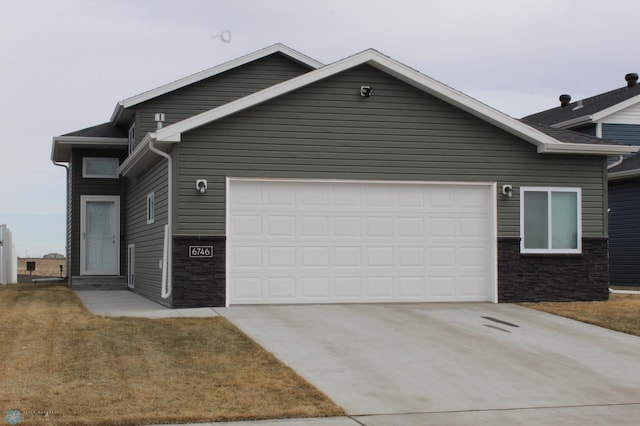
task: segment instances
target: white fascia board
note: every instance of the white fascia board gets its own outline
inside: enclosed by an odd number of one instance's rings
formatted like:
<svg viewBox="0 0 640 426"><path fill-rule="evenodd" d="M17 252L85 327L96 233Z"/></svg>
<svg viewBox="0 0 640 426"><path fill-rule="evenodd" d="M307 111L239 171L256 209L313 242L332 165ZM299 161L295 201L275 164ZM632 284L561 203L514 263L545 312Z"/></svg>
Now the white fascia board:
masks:
<svg viewBox="0 0 640 426"><path fill-rule="evenodd" d="M201 71L197 73L170 83L118 102L111 117L111 122L116 122L125 109L135 105L208 78L251 62L275 53L281 53L308 67L315 69L322 67L322 63L282 44L278 43L273 45L217 66Z"/></svg>
<svg viewBox="0 0 640 426"><path fill-rule="evenodd" d="M119 173L125 177L143 157L149 152L149 144L150 140L155 138L155 133L147 133L140 143L136 147L122 163L119 168Z"/></svg>
<svg viewBox="0 0 640 426"><path fill-rule="evenodd" d="M180 142L182 133L196 128L224 117L277 97L345 70L367 61L358 60L371 51L366 51L361 53L294 78L283 82L210 110L157 130L157 140L167 142Z"/></svg>
<svg viewBox="0 0 640 426"><path fill-rule="evenodd" d="M103 147L116 148L128 146L128 140L124 138L94 137L70 136L59 136L53 138L51 154L51 161L60 161L64 162L68 160L62 160L56 159L57 154L63 149L81 148L82 147L98 148Z"/></svg>
<svg viewBox="0 0 640 426"><path fill-rule="evenodd" d="M557 140L472 98L374 50L370 49L360 53L260 91L214 109L189 118L161 129L157 131L158 141L175 142L180 142L182 133L258 104L269 100L354 67L366 63L403 81L417 88L435 96L503 129L538 146L545 145L563 144Z"/></svg>
<svg viewBox="0 0 640 426"><path fill-rule="evenodd" d="M578 154L607 155L622 155L634 153L640 151L640 146L606 144L586 144L564 143L559 144L538 146L538 153Z"/></svg>
<svg viewBox="0 0 640 426"><path fill-rule="evenodd" d="M640 169L635 169L633 170L629 170L618 172L608 173L608 180L611 181L619 180L624 179L636 177L640 176Z"/></svg>
<svg viewBox="0 0 640 426"><path fill-rule="evenodd" d="M378 53L378 55L386 60L373 62L369 64L415 87L465 111L508 132L524 139L537 146L548 144L561 144L561 142L540 131L525 124L469 96L423 74L418 71Z"/></svg>
<svg viewBox="0 0 640 426"><path fill-rule="evenodd" d="M551 127L564 129L568 129L574 127L585 124L589 124L594 122L594 116L590 115L587 115L579 117L573 119L558 123L551 125Z"/></svg>
<svg viewBox="0 0 640 426"><path fill-rule="evenodd" d="M640 102L640 95L633 97L626 100L596 113L592 115L593 121L598 121L603 119L608 116L623 110Z"/></svg>

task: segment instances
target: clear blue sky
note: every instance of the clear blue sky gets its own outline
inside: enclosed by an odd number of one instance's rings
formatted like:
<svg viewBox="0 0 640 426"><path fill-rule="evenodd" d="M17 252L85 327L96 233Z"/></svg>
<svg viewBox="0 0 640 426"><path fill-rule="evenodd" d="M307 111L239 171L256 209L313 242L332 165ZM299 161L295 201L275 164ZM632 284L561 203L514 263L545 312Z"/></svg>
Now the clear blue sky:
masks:
<svg viewBox="0 0 640 426"><path fill-rule="evenodd" d="M637 0L594 1L572 0L384 0L328 0L318 1L280 0L56 0L2 1L0 9L0 114L3 133L0 152L0 221L12 230L18 254L38 256L51 252L65 253L65 170L50 163L51 137L108 121L118 101L278 42L281 42L326 64L371 47L516 118L555 106L561 93L570 93L574 100L623 86L625 73L640 71L634 36L640 18ZM231 38L228 43L215 36L230 30Z"/></svg>

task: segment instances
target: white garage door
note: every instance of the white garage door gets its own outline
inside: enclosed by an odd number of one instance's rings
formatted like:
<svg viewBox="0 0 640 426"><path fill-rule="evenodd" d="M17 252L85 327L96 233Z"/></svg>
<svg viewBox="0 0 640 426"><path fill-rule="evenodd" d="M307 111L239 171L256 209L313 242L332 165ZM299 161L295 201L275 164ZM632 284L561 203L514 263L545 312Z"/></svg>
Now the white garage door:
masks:
<svg viewBox="0 0 640 426"><path fill-rule="evenodd" d="M495 230L493 185L412 183L257 180L229 179L227 195L227 292L229 304L322 303L462 301L491 301L495 299Z"/></svg>

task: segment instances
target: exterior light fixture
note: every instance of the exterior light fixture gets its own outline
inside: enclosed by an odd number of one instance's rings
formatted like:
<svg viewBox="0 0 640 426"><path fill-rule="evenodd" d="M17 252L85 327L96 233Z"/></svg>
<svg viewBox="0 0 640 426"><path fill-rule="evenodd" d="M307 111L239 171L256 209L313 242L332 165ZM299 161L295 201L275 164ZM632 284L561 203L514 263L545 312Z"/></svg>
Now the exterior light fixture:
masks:
<svg viewBox="0 0 640 426"><path fill-rule="evenodd" d="M372 86L365 85L367 86L361 86L360 89L360 95L363 97L369 97L372 95L373 91L373 90Z"/></svg>
<svg viewBox="0 0 640 426"><path fill-rule="evenodd" d="M207 188L207 180L203 179L197 179L195 185L197 190L202 194L203 194L206 192Z"/></svg>
<svg viewBox="0 0 640 426"><path fill-rule="evenodd" d="M513 189L512 185L503 185L502 189L502 193L505 197L510 198L513 196Z"/></svg>

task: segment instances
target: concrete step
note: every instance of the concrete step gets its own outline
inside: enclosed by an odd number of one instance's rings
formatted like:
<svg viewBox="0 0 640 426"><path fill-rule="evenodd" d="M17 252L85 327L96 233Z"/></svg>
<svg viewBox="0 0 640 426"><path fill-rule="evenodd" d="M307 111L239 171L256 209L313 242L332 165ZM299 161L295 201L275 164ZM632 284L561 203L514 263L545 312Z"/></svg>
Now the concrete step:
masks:
<svg viewBox="0 0 640 426"><path fill-rule="evenodd" d="M71 282L71 287L76 290L127 290L127 276L105 276L97 275L95 276L73 276Z"/></svg>

